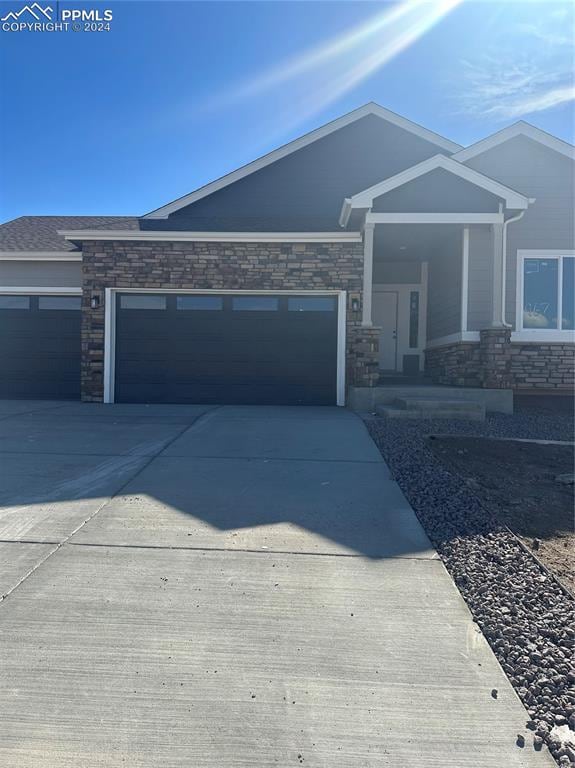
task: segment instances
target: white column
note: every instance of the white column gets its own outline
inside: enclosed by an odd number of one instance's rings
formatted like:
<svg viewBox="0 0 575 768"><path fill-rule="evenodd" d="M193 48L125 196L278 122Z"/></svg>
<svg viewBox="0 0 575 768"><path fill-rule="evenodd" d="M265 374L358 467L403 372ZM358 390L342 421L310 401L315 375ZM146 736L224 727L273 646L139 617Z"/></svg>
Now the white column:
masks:
<svg viewBox="0 0 575 768"><path fill-rule="evenodd" d="M469 272L469 228L464 226L462 233L462 256L461 279L461 320L460 325L462 333L467 331L468 317Z"/></svg>
<svg viewBox="0 0 575 768"><path fill-rule="evenodd" d="M373 260L374 224L366 224L364 228L364 253L363 276L363 291L362 314L362 326L372 327L372 310Z"/></svg>
<svg viewBox="0 0 575 768"><path fill-rule="evenodd" d="M493 224L493 282L492 305L492 320L491 327L495 327L499 328L503 326L503 267L503 237L504 229L503 224Z"/></svg>

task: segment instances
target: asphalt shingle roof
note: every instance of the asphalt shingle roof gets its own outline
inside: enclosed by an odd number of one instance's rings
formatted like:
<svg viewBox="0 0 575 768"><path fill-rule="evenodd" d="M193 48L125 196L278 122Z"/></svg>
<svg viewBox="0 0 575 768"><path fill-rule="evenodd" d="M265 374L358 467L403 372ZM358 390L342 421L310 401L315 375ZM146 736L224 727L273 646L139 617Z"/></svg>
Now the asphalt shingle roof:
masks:
<svg viewBox="0 0 575 768"><path fill-rule="evenodd" d="M79 249L58 234L58 230L74 229L90 229L139 230L139 221L137 217L114 216L23 216L0 225L0 251L75 251Z"/></svg>

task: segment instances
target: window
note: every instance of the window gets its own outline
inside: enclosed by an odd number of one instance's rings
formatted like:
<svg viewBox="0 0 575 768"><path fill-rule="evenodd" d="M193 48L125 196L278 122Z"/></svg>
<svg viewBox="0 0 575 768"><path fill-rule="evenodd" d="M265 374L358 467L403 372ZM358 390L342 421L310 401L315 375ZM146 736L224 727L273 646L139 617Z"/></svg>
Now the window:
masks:
<svg viewBox="0 0 575 768"><path fill-rule="evenodd" d="M81 310L81 296L40 296L38 300L38 306L39 310Z"/></svg>
<svg viewBox="0 0 575 768"><path fill-rule="evenodd" d="M166 310L166 296L151 294L140 294L142 295L135 294L131 295L121 295L120 302L121 309L136 310Z"/></svg>
<svg viewBox="0 0 575 768"><path fill-rule="evenodd" d="M409 348L418 348L419 322L419 291L410 291L409 318Z"/></svg>
<svg viewBox="0 0 575 768"><path fill-rule="evenodd" d="M186 296L177 296L177 310L206 310L210 311L217 310L222 310L223 306L223 300L221 296L206 296L186 295Z"/></svg>
<svg viewBox="0 0 575 768"><path fill-rule="evenodd" d="M0 298L0 309L17 310L30 310L30 296L6 295L2 295Z"/></svg>
<svg viewBox="0 0 575 768"><path fill-rule="evenodd" d="M273 297L255 296L249 297L233 297L233 310L252 311L278 311L278 299Z"/></svg>
<svg viewBox="0 0 575 768"><path fill-rule="evenodd" d="M302 312L306 311L323 312L330 312L334 310L335 306L335 302L333 298L327 297L296 297L288 299L288 311L295 311Z"/></svg>
<svg viewBox="0 0 575 768"><path fill-rule="evenodd" d="M522 328L532 330L573 330L575 326L574 297L575 279L574 267L575 257L558 255L538 258L524 258L523 265Z"/></svg>

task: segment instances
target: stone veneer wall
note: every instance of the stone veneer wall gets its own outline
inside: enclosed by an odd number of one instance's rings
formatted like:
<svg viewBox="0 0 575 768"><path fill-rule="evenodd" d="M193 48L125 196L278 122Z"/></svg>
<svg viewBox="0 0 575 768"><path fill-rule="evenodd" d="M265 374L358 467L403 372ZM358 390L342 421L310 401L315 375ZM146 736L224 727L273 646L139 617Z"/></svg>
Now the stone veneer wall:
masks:
<svg viewBox="0 0 575 768"><path fill-rule="evenodd" d="M359 386L373 386L377 381L377 329L364 329L360 327L361 305L356 313L350 311L349 293L362 297L363 245L359 243L315 243L311 244L267 243L132 242L128 241L106 242L95 241L83 243L82 384L82 398L87 401L102 401L103 395L104 330L104 289L110 287L118 288L268 290L344 290L348 291L347 326L347 383ZM93 294L100 294L100 307L91 309L90 300Z"/></svg>
<svg viewBox="0 0 575 768"><path fill-rule="evenodd" d="M511 343L511 375L514 388L521 390L532 390L536 389L573 391L575 387L575 343Z"/></svg>
<svg viewBox="0 0 575 768"><path fill-rule="evenodd" d="M355 386L372 387L377 385L380 376L378 356L380 327L362 327L359 322L347 323L346 381L349 386Z"/></svg>
<svg viewBox="0 0 575 768"><path fill-rule="evenodd" d="M509 341L510 331L488 330L484 332L480 343L468 342L452 344L426 350L426 371L435 383L456 386L471 386L487 388L512 388L518 390L540 390L573 391L575 387L575 343L522 343Z"/></svg>
<svg viewBox="0 0 575 768"><path fill-rule="evenodd" d="M482 383L480 354L479 343L466 342L457 343L431 348L425 351L425 371L435 384L458 386L481 387Z"/></svg>

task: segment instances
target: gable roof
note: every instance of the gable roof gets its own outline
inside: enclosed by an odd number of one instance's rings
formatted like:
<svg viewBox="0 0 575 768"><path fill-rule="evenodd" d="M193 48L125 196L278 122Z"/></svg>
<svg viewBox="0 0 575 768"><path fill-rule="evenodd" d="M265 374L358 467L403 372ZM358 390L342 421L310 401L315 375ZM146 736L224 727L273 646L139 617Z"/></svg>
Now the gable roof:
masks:
<svg viewBox="0 0 575 768"><path fill-rule="evenodd" d="M94 229L104 229L139 230L138 218L132 217L106 216L23 216L0 225L0 253L15 252L72 252L78 250L74 245L59 234L58 230L67 229L79 229L87 227Z"/></svg>
<svg viewBox="0 0 575 768"><path fill-rule="evenodd" d="M143 219L165 218L176 211L201 199L273 163L344 127L369 115L374 115L395 125L433 144L451 154L462 149L461 145L451 141L373 102L369 103L326 124L242 167L176 200L145 215Z"/></svg>
<svg viewBox="0 0 575 768"><path fill-rule="evenodd" d="M458 162L452 158L441 154L437 154L430 158L378 183L367 189L352 196L344 201L340 217L341 226L347 226L351 212L354 208L367 209L371 208L375 199L436 169L442 169L505 200L509 208L525 210L528 206L530 199L495 180Z"/></svg>
<svg viewBox="0 0 575 768"><path fill-rule="evenodd" d="M568 143L524 121L519 121L489 136L454 154L453 158L460 162L464 162L497 146L517 136L524 136L570 158L575 160L575 147Z"/></svg>

